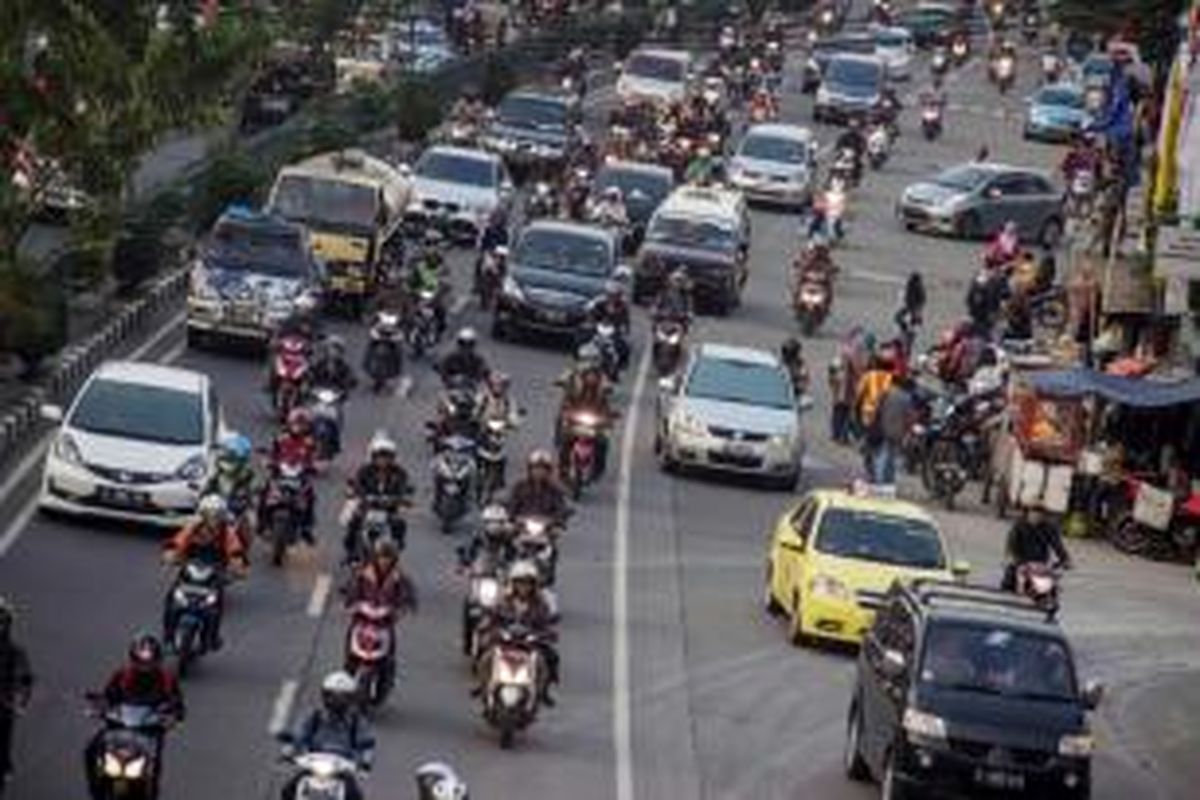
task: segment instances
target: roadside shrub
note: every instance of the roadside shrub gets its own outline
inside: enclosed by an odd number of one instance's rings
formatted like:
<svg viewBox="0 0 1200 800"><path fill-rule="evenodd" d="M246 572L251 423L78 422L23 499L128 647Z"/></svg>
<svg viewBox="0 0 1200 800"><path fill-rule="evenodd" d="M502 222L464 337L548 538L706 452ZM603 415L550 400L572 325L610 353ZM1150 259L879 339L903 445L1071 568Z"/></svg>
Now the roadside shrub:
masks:
<svg viewBox="0 0 1200 800"><path fill-rule="evenodd" d="M427 80L413 78L404 80L397 84L392 94L392 107L397 110L395 116L398 135L402 141L412 142L422 140L428 131L440 123L441 115L440 100L434 85Z"/></svg>
<svg viewBox="0 0 1200 800"><path fill-rule="evenodd" d="M65 289L61 280L51 280L27 267L14 265L0 265L0 351L16 354L24 364L26 375L31 376L43 360L65 344L66 336Z"/></svg>
<svg viewBox="0 0 1200 800"><path fill-rule="evenodd" d="M351 95L351 111L354 121L354 127L360 130L375 130L386 126L390 121L392 113L391 97L383 85L376 83L366 83L357 85Z"/></svg>
<svg viewBox="0 0 1200 800"><path fill-rule="evenodd" d="M498 53L487 53L483 65L481 93L483 101L490 106L496 105L505 95L517 85L517 75L508 60Z"/></svg>
<svg viewBox="0 0 1200 800"><path fill-rule="evenodd" d="M152 199L149 203L126 216L118 233L112 255L112 274L120 294L129 294L161 270L168 256L165 240L168 230L185 216L187 209L186 200L180 192L172 190L164 192Z"/></svg>
<svg viewBox="0 0 1200 800"><path fill-rule="evenodd" d="M235 203L256 204L261 198L262 191L270 177L268 167L251 159L244 150L232 148L223 151L214 158L198 183L192 204L191 217L197 229L204 230L211 226L222 211L228 206Z"/></svg>
<svg viewBox="0 0 1200 800"><path fill-rule="evenodd" d="M353 126L340 116L330 114L317 117L307 135L307 149L309 155L348 148L354 145L356 141L356 132Z"/></svg>

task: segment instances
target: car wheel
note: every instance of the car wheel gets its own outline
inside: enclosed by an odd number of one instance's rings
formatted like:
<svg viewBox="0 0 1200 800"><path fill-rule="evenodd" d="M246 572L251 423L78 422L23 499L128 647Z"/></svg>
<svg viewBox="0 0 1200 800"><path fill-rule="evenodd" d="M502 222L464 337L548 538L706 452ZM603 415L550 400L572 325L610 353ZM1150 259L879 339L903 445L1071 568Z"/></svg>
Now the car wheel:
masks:
<svg viewBox="0 0 1200 800"><path fill-rule="evenodd" d="M1056 218L1049 218L1043 225L1039 235L1039 242L1045 249L1050 250L1055 249L1061 239L1063 230L1061 222Z"/></svg>
<svg viewBox="0 0 1200 800"><path fill-rule="evenodd" d="M974 240L983 237L982 225L978 214L974 212L966 212L959 217L955 227L957 237Z"/></svg>
<svg viewBox="0 0 1200 800"><path fill-rule="evenodd" d="M862 755L861 740L861 715L856 703L851 709L848 721L844 754L844 768L847 778L856 782L866 782L870 777L870 772L867 764Z"/></svg>
<svg viewBox="0 0 1200 800"><path fill-rule="evenodd" d="M789 640L793 646L802 647L806 646L811 642L810 637L803 631L802 614L802 610L799 592L794 592L792 605L789 622Z"/></svg>
<svg viewBox="0 0 1200 800"><path fill-rule="evenodd" d="M782 615L784 611L783 607L779 603L774 594L773 587L773 562L768 560L765 572L764 587L763 606L768 615L774 617L778 617Z"/></svg>
<svg viewBox="0 0 1200 800"><path fill-rule="evenodd" d="M894 759L890 751L886 757L881 784L881 800L904 800L906 795L895 774L894 763Z"/></svg>

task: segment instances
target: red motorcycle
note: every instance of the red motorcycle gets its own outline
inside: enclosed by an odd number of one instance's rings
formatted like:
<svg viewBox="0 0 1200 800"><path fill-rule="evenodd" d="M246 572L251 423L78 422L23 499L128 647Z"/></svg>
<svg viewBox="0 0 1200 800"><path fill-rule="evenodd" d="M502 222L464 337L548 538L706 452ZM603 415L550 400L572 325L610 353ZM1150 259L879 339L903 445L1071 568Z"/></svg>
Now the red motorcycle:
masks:
<svg viewBox="0 0 1200 800"><path fill-rule="evenodd" d="M371 708L383 706L395 683L396 673L395 650L395 610L389 606L365 601L356 603L352 609L352 618L346 639L344 661L346 671L355 677L363 699Z"/></svg>
<svg viewBox="0 0 1200 800"><path fill-rule="evenodd" d="M1165 526L1153 526L1135 519L1134 509L1138 502L1139 493L1155 488L1136 474L1124 477L1123 484L1125 505L1110 533L1113 546L1123 552L1162 561L1194 562L1200 554L1200 491L1192 490L1186 498L1174 498L1169 520ZM1160 493L1166 493L1165 489L1156 489Z"/></svg>
<svg viewBox="0 0 1200 800"><path fill-rule="evenodd" d="M286 335L279 341L273 362L272 398L273 406L281 423L285 422L292 409L301 405L306 392L310 363L308 342L300 335Z"/></svg>
<svg viewBox="0 0 1200 800"><path fill-rule="evenodd" d="M606 429L608 422L603 415L593 409L577 408L568 412L564 420L564 431L567 438L566 462L562 471L564 479L574 499L578 501L585 486L597 480L602 474L602 463L599 450L606 445Z"/></svg>

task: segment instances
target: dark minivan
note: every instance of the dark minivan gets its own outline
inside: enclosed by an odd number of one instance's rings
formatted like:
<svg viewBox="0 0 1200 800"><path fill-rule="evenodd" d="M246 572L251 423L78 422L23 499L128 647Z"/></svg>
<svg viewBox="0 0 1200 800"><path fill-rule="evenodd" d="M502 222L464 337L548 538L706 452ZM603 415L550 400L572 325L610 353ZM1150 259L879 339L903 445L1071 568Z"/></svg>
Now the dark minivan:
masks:
<svg viewBox="0 0 1200 800"><path fill-rule="evenodd" d="M1078 684L1072 650L1060 626L1028 600L992 589L934 580L895 584L884 598L860 651L856 684L848 715L845 768L851 780L879 779L884 800L918 796L982 797L997 794L1076 800L1090 797L1090 763L1094 743L1086 717L1099 703L1103 691L1098 683Z"/></svg>
<svg viewBox="0 0 1200 800"><path fill-rule="evenodd" d="M813 118L815 122L843 123L853 116L863 117L876 110L880 105L887 78L886 64L877 55L842 54L834 55L823 72L821 83L817 91L813 107Z"/></svg>
<svg viewBox="0 0 1200 800"><path fill-rule="evenodd" d="M619 262L619 245L612 233L600 226L540 219L524 228L510 260L509 269L497 301L493 324L493 337L503 338L519 330L534 330L552 334L579 335L585 328L593 302L602 297L607 282L614 277Z"/></svg>

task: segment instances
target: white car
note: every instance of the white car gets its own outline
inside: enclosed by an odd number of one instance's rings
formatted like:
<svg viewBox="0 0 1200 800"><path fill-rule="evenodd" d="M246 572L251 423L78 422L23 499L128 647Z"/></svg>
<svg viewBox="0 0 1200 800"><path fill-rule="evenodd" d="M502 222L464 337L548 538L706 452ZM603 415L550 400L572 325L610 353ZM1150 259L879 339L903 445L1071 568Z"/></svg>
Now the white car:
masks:
<svg viewBox="0 0 1200 800"><path fill-rule="evenodd" d="M810 130L796 125L769 123L752 126L743 136L730 162L728 171L730 182L744 193L748 200L791 206L803 207L811 201L815 170L816 144Z"/></svg>
<svg viewBox="0 0 1200 800"><path fill-rule="evenodd" d="M684 100L688 92L693 64L691 55L685 51L648 48L642 48L633 52L620 67L621 74L616 84L616 93L619 100L625 103L633 103L645 101L660 105L666 105Z"/></svg>
<svg viewBox="0 0 1200 800"><path fill-rule="evenodd" d="M58 406L43 406L42 415L60 426L47 454L39 502L40 509L78 515L88 515L156 525L177 526L193 518L200 488L210 473L217 441L225 432L216 393L207 376L190 370L138 362L106 362L92 372L66 413Z"/></svg>
<svg viewBox="0 0 1200 800"><path fill-rule="evenodd" d="M874 30L876 47L875 54L883 60L887 68L889 78L895 80L908 80L911 76L911 66L915 51L915 46L911 35L907 29L900 27L881 26Z"/></svg>
<svg viewBox="0 0 1200 800"><path fill-rule="evenodd" d="M513 193L513 182L501 158L497 155L480 149L445 146L436 146L426 150L412 169L412 193L404 218L408 228L421 228L432 225L440 228L454 241L473 244L496 209L509 206Z"/></svg>

